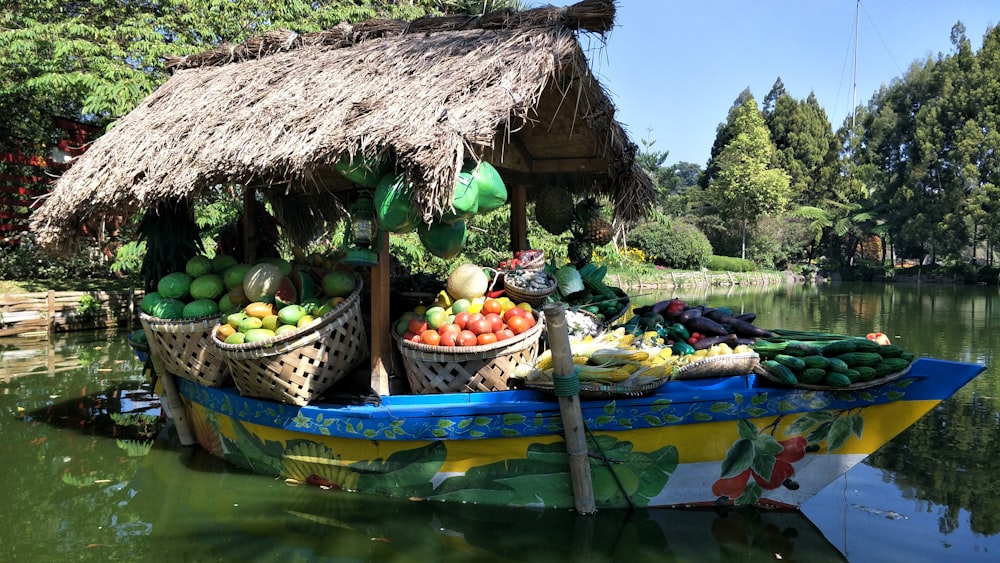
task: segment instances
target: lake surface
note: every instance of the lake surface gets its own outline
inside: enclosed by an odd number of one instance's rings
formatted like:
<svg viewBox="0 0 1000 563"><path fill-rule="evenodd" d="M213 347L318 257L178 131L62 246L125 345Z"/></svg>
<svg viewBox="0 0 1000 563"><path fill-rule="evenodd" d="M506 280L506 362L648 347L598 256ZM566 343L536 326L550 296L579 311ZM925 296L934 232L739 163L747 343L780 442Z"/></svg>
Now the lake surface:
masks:
<svg viewBox="0 0 1000 563"><path fill-rule="evenodd" d="M158 398L148 392L142 368L122 334L57 334L52 339L0 338L0 459L6 503L0 514L0 545L7 561L596 561L911 561L994 561L1000 559L1000 402L997 356L1000 288L992 286L844 284L695 290L632 296L637 306L676 296L692 302L756 313L758 326L863 335L883 331L896 343L917 354L986 364L982 375L803 506L801 513L660 510L606 511L585 518L568 511L505 510L396 501L295 486L231 468L198 449L178 446L172 435L150 442L160 412Z"/></svg>

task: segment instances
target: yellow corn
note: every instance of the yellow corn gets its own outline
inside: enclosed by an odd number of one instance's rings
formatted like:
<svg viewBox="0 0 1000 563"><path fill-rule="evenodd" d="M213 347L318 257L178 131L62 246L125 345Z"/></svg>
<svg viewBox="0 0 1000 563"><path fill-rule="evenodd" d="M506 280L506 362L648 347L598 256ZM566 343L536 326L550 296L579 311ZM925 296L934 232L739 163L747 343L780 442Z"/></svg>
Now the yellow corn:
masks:
<svg viewBox="0 0 1000 563"><path fill-rule="evenodd" d="M622 366L607 367L603 367L588 365L578 366L578 378L582 381L608 381L615 382L629 378L630 372Z"/></svg>
<svg viewBox="0 0 1000 563"><path fill-rule="evenodd" d="M654 365L645 369L638 374L644 377L650 377L663 378L669 376L673 370L673 366L665 363L663 364Z"/></svg>
<svg viewBox="0 0 1000 563"><path fill-rule="evenodd" d="M535 363L535 367L540 370L546 370L552 368L552 355L551 350L546 350L538 356Z"/></svg>
<svg viewBox="0 0 1000 563"><path fill-rule="evenodd" d="M623 348L605 348L594 351L591 355L591 364L604 364L610 361L622 360L627 361L635 361L640 362L648 360L650 355L648 351Z"/></svg>

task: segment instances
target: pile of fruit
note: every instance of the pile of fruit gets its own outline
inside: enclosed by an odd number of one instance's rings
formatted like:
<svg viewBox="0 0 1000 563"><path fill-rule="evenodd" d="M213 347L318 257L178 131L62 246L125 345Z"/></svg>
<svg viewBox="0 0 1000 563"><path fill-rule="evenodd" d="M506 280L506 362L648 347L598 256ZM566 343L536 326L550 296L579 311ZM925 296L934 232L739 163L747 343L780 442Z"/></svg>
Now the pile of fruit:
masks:
<svg viewBox="0 0 1000 563"><path fill-rule="evenodd" d="M239 263L229 255L218 255L212 258L199 254L188 260L184 271L166 274L157 282L157 290L144 296L139 307L150 316L166 319L187 319L220 316L226 317L216 334L218 338L232 344L264 339L303 326L329 312L356 289L356 281L353 272L332 268L327 259L317 255L307 257L296 251L296 258L292 261L274 257L264 258L251 265Z"/></svg>
<svg viewBox="0 0 1000 563"><path fill-rule="evenodd" d="M912 363L915 355L892 343L882 333L873 333L865 337L853 337L823 333L781 330L775 330L773 336L759 340L753 348L761 356L761 368L774 379L791 386L802 384L840 388L856 384L872 382L903 371Z"/></svg>
<svg viewBox="0 0 1000 563"><path fill-rule="evenodd" d="M454 269L448 277L446 289L440 291L434 303L426 307L420 306L403 314L395 323L394 330L402 339L410 342L443 347L487 345L509 339L528 331L536 325L537 320L529 303L515 303L507 297L487 297L486 293L489 280L486 272L473 264L463 264Z"/></svg>

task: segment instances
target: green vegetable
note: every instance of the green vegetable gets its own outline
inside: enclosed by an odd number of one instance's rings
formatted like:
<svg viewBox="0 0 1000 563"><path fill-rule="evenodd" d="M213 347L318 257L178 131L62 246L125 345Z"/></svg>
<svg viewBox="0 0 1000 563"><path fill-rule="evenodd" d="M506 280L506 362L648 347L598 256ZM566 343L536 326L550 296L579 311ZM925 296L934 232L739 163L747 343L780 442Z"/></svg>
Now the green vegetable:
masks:
<svg viewBox="0 0 1000 563"><path fill-rule="evenodd" d="M559 293L563 296L567 296L585 289L582 278L576 267L571 264L568 264L555 271L555 276Z"/></svg>

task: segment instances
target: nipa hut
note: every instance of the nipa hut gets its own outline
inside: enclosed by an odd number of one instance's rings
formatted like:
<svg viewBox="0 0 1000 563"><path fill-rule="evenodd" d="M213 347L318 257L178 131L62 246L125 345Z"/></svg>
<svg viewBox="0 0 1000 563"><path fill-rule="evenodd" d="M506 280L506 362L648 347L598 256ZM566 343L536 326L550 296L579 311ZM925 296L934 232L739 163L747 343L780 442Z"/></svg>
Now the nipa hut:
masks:
<svg viewBox="0 0 1000 563"><path fill-rule="evenodd" d="M411 202L428 223L450 209L457 177L466 159L486 160L496 168L508 187L513 247L526 247L524 203L531 188L557 181L610 197L617 218L635 219L652 203L654 194L649 179L634 162L636 147L614 117L614 106L591 71L577 34L604 34L613 28L615 4L612 0L586 0L570 7L496 12L476 17L430 17L408 22L376 20L303 35L273 31L244 43L167 61L173 76L93 144L56 185L32 216L32 227L41 246L57 252L71 248L78 225L93 217L135 214L160 202L197 198L219 184L237 184L257 191L277 209L292 208L307 215L298 222L316 229L342 216L356 186L332 167L341 158L390 156L414 187ZM372 361L374 390L386 393L390 349L388 307L388 258L372 269Z"/></svg>

